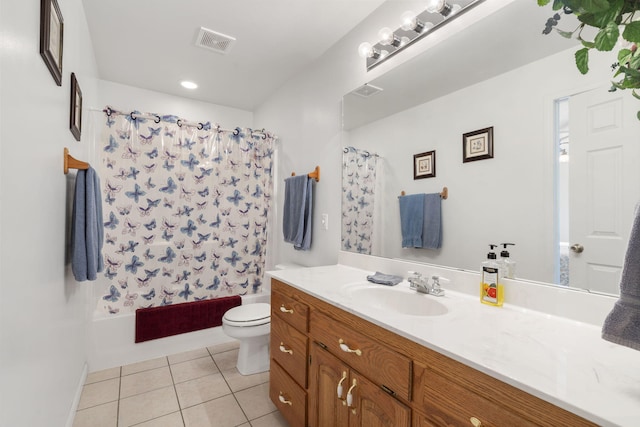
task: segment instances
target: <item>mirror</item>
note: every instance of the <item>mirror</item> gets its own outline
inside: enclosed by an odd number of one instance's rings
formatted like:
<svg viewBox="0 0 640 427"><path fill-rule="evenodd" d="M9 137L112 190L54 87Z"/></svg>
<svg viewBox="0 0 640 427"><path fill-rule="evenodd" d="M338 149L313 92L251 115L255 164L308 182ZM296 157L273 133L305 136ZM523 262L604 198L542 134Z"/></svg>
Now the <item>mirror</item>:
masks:
<svg viewBox="0 0 640 427"><path fill-rule="evenodd" d="M606 93L611 78L609 64L616 59L604 54L591 60L591 71L583 77L575 68L573 53L578 47L575 40L567 40L555 34L544 36L540 33L552 11L549 7L542 8L532 1L515 1L367 84L383 90L365 98L352 92L343 98L343 146L355 147L343 156L346 163L351 155L353 170L345 163L343 181L343 215L342 234L343 250L477 271L485 259L491 243L513 242L516 246L509 248L518 279L564 285L609 294L618 293L618 279L630 228L634 205L640 190L628 187L611 192L601 188L590 199L607 199L592 209L598 213L595 233L606 239L614 237L624 244L605 262L589 261L592 245L580 253L567 251L572 244L566 223L573 227L574 217L595 218L594 213L574 200L571 219L567 216L568 194L579 193L566 188L569 177L566 163L560 161L561 150L566 148L566 108L573 108L574 95L585 93ZM439 192L448 186L449 198L442 201L442 245L440 249L402 249L398 198L403 190L406 194ZM493 158L463 162L463 134L493 127ZM414 180L413 155L435 151L433 158L434 177ZM636 105L628 104L631 94L617 91L604 103L624 106L625 122L633 125L637 136ZM640 159L637 149L617 150L610 166L624 158ZM586 260L588 275L569 274L569 263ZM607 174L601 174L613 188L621 182ZM571 170L588 169L577 164L571 155ZM563 17L562 26L573 26L567 17ZM625 171L636 168L625 162ZM577 144L571 127L572 143ZM579 283L570 278L581 276Z"/></svg>

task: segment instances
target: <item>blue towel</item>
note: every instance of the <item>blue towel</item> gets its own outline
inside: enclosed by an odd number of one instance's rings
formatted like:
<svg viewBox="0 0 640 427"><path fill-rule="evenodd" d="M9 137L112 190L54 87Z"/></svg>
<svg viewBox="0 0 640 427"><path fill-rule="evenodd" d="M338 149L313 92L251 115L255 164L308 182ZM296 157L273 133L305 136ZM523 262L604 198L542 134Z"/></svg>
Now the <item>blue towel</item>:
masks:
<svg viewBox="0 0 640 427"><path fill-rule="evenodd" d="M386 285L389 286L395 286L403 280L402 277L396 275L386 274L377 271L374 275L368 275L367 278L368 281L373 283Z"/></svg>
<svg viewBox="0 0 640 427"><path fill-rule="evenodd" d="M283 233L285 242L293 244L295 249L299 249L306 250L310 248L311 236L312 181L305 175L289 177L285 181L285 195L283 213Z"/></svg>
<svg viewBox="0 0 640 427"><path fill-rule="evenodd" d="M425 194L414 194L416 195L399 196L400 212L401 229L402 237L402 248L422 247L422 233L424 222Z"/></svg>
<svg viewBox="0 0 640 427"><path fill-rule="evenodd" d="M620 284L620 297L605 320L602 331L602 338L609 341L640 351L640 202L635 208L635 219L631 232L623 267Z"/></svg>
<svg viewBox="0 0 640 427"><path fill-rule="evenodd" d="M99 179L94 169L90 167L86 170L78 170L76 177L73 211L72 216L71 244L72 262L72 271L76 280L80 282L88 280L96 280L98 272L102 271L104 266L101 252L102 248L104 235L100 187Z"/></svg>
<svg viewBox="0 0 640 427"><path fill-rule="evenodd" d="M441 248L442 238L441 196L440 193L425 194L424 220L422 234L422 248L433 249L437 249Z"/></svg>

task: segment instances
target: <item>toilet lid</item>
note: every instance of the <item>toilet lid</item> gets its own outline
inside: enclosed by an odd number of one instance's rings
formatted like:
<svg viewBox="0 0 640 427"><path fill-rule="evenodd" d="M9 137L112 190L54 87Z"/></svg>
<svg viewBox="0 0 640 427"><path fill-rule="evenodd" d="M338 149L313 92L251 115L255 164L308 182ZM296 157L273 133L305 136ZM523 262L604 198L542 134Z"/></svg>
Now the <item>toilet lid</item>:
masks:
<svg viewBox="0 0 640 427"><path fill-rule="evenodd" d="M223 319L224 322L230 325L239 326L256 326L265 324L270 322L270 304L264 303L255 303L235 307L229 310L224 314Z"/></svg>

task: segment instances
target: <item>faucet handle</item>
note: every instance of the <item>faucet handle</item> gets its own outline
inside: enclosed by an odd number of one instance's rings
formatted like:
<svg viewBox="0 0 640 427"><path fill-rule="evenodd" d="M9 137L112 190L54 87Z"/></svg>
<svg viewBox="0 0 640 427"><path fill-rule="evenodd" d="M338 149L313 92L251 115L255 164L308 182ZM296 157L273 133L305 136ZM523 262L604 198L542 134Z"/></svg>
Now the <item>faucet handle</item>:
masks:
<svg viewBox="0 0 640 427"><path fill-rule="evenodd" d="M431 286L430 293L436 296L443 296L445 292L444 289L441 288L440 281L447 282L449 282L449 279L445 278L435 275L433 275L432 278L433 281Z"/></svg>

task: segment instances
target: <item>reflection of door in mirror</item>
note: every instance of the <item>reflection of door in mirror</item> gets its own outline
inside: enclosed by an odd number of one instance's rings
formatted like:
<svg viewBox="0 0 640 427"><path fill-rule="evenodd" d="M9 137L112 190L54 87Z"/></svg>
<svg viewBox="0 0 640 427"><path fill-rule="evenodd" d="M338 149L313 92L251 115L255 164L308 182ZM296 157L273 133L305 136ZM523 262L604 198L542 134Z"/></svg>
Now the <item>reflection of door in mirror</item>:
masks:
<svg viewBox="0 0 640 427"><path fill-rule="evenodd" d="M588 291L609 294L618 294L619 281L635 205L640 197L640 168L634 163L640 154L638 135L638 121L627 112L633 111L633 106L624 106L634 100L628 94L620 91L611 93L605 88L599 88L556 101L556 150L557 154L556 177L556 205L558 229L558 249L557 284L568 285L570 276L572 283L582 283ZM569 156L568 131L571 135L571 148Z"/></svg>

